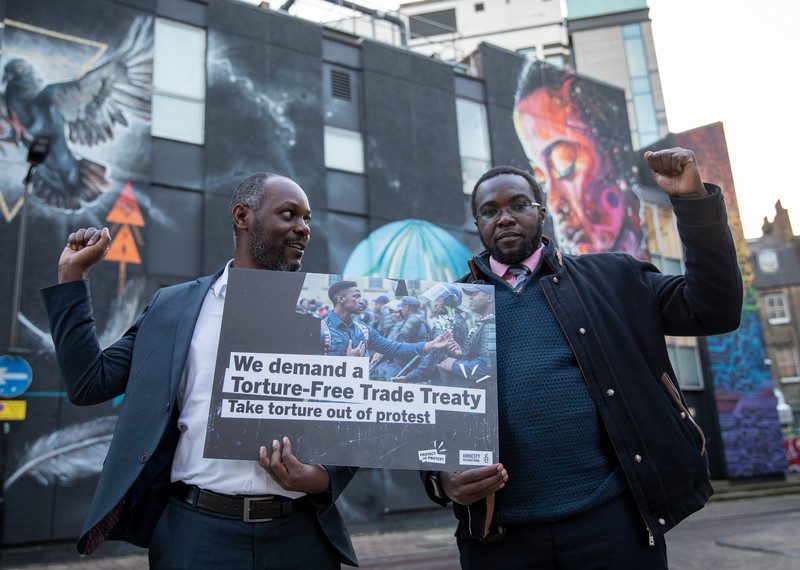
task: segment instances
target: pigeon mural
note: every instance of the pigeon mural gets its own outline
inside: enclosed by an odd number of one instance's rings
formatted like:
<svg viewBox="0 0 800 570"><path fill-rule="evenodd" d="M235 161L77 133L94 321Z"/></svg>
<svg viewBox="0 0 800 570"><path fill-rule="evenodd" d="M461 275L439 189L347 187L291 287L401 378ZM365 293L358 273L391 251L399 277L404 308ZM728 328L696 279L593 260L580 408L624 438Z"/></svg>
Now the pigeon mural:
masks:
<svg viewBox="0 0 800 570"><path fill-rule="evenodd" d="M82 74L64 81L51 81L41 67L49 71L50 65L42 66L36 53L23 57L3 58L3 89L0 102L0 147L13 147L24 152L35 136L49 136L52 141L50 154L35 173L32 182L34 196L49 206L69 210L76 210L95 201L112 187L109 164L85 156L87 149L108 144L119 138L120 130L129 128L134 120L149 122L151 105L150 93L152 80L153 48L152 18L139 17L135 19L120 45ZM5 49L3 55L25 50L26 44ZM4 148L2 158L9 154L9 148ZM24 30L31 36L30 27ZM47 36L46 29L40 35Z"/></svg>

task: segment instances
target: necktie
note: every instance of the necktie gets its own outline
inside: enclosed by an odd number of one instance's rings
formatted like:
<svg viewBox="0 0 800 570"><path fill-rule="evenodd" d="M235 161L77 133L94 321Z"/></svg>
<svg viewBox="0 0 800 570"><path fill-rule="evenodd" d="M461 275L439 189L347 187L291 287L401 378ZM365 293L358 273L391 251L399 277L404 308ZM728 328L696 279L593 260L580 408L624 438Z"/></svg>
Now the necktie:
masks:
<svg viewBox="0 0 800 570"><path fill-rule="evenodd" d="M514 291L519 291L531 273L530 269L526 266L521 264L509 266L507 272L514 276L515 280L513 286Z"/></svg>

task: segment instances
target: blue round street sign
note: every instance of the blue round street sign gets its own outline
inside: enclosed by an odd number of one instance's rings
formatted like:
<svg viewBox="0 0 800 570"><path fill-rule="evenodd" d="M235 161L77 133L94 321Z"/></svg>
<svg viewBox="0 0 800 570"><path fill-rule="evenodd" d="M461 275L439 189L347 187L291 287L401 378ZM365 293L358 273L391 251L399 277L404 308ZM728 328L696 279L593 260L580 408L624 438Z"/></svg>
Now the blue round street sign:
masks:
<svg viewBox="0 0 800 570"><path fill-rule="evenodd" d="M32 381L32 369L28 362L23 358L9 355L0 356L0 397L17 397L24 393L29 387Z"/></svg>

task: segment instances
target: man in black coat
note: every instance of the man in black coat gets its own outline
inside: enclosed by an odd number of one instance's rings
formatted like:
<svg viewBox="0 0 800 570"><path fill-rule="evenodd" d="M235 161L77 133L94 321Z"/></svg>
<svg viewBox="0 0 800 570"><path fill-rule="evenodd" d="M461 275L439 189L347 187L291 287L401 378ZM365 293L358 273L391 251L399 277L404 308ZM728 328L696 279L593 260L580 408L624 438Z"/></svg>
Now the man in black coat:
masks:
<svg viewBox="0 0 800 570"><path fill-rule="evenodd" d="M727 332L738 327L742 303L742 281L719 187L702 183L693 152L677 148L644 154L656 182L672 201L686 255L684 275L662 275L654 265L620 253L563 256L541 232L545 214L541 189L530 174L512 167L496 167L479 178L472 195L472 209L485 252L472 258L465 282L495 285L500 463L453 473L428 473L423 475L430 498L444 505L452 499L459 521L458 540L463 568L630 568L667 568L664 533L704 505L711 492L704 436L693 419L680 392L668 356L663 335L703 335Z"/></svg>
<svg viewBox="0 0 800 570"><path fill-rule="evenodd" d="M294 455L287 437L252 451L252 462L203 458L215 362L229 267L294 271L299 270L310 233L311 212L306 195L294 181L270 173L256 173L243 180L234 191L230 209L235 239L234 259L214 275L159 290L139 318L119 341L101 351L96 336L87 278L92 267L104 258L110 242L109 230L82 229L71 234L59 261L58 284L42 290L59 365L71 402L81 405L101 403L124 393L125 399L89 514L77 546L80 553L91 554L105 539L119 539L150 548L150 564L157 568L270 568L285 567L338 568L340 563L355 564L355 553L335 501L354 474L354 468L302 464Z"/></svg>

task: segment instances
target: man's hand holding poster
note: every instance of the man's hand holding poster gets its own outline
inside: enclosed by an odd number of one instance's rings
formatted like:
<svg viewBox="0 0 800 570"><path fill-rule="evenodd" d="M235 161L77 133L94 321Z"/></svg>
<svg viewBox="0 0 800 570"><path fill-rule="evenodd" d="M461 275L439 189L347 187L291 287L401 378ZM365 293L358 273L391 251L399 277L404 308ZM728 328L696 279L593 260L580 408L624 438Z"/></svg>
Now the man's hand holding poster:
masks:
<svg viewBox="0 0 800 570"><path fill-rule="evenodd" d="M453 470L496 463L498 452L497 436L494 292L491 286L411 281L233 269L230 273L220 339L205 450L206 458L257 459L259 447L287 435L299 460L310 463L395 468Z"/></svg>

